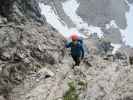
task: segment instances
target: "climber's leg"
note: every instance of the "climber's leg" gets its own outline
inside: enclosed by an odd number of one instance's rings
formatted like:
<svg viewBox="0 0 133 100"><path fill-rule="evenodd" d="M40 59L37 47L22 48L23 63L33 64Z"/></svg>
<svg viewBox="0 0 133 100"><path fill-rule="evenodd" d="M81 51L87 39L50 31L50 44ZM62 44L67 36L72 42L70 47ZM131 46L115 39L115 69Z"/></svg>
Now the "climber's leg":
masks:
<svg viewBox="0 0 133 100"><path fill-rule="evenodd" d="M75 61L75 65L73 66L79 66L80 64L80 57L76 56L72 56L73 60Z"/></svg>
<svg viewBox="0 0 133 100"><path fill-rule="evenodd" d="M80 64L80 57L76 57L76 62L75 60L76 64L74 65L79 66Z"/></svg>

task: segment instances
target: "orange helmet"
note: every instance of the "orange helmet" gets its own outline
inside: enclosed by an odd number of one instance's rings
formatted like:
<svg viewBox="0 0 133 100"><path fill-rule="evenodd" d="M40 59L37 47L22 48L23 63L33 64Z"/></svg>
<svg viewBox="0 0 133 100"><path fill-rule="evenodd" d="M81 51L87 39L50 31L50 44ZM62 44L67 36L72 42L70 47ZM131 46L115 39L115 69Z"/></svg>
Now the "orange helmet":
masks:
<svg viewBox="0 0 133 100"><path fill-rule="evenodd" d="M75 34L71 36L71 38L73 41L78 40L79 37L77 37L79 36Z"/></svg>

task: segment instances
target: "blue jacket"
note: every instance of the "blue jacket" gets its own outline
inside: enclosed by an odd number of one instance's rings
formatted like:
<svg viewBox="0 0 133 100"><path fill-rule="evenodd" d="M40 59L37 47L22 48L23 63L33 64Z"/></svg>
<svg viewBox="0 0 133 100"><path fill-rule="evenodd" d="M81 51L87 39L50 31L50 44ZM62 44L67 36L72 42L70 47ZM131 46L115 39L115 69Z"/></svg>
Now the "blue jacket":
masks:
<svg viewBox="0 0 133 100"><path fill-rule="evenodd" d="M72 42L68 43L66 45L67 48L71 48L71 55L74 56L82 57L83 59L84 55L84 51L83 46L79 41L75 46Z"/></svg>

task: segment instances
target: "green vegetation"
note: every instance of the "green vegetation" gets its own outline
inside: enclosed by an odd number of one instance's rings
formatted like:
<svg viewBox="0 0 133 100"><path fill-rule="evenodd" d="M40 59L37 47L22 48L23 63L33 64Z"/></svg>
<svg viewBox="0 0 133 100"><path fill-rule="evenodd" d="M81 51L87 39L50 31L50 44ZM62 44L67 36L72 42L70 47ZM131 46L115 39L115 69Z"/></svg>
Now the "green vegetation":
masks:
<svg viewBox="0 0 133 100"><path fill-rule="evenodd" d="M85 90L87 87L87 82L80 80L79 82L78 80L78 85L81 86L80 90Z"/></svg>
<svg viewBox="0 0 133 100"><path fill-rule="evenodd" d="M83 81L79 81L78 84L78 85L85 86L87 84Z"/></svg>
<svg viewBox="0 0 133 100"><path fill-rule="evenodd" d="M76 87L74 83L75 82L70 82L69 84L68 82L69 88L69 89L65 94L64 93L63 100L79 100L79 99L78 95L76 91Z"/></svg>

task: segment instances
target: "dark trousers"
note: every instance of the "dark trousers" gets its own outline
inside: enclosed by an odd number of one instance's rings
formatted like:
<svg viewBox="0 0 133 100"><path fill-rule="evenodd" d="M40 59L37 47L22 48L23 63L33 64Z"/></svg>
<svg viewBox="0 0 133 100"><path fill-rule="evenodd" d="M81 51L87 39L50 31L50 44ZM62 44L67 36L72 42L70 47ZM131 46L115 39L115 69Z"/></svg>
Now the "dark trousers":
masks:
<svg viewBox="0 0 133 100"><path fill-rule="evenodd" d="M79 66L80 64L80 57L78 56L73 56L72 54L72 57L75 62L75 66Z"/></svg>

